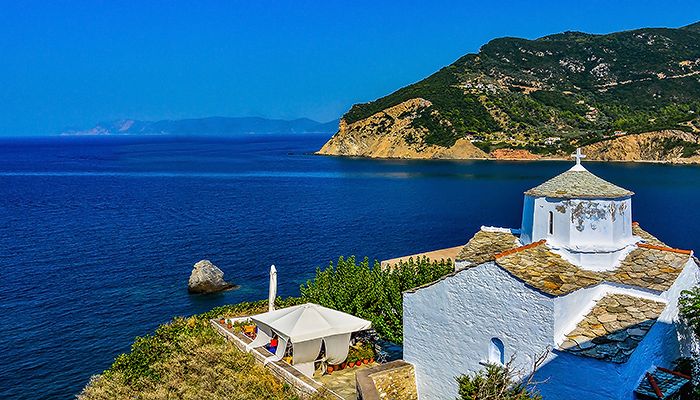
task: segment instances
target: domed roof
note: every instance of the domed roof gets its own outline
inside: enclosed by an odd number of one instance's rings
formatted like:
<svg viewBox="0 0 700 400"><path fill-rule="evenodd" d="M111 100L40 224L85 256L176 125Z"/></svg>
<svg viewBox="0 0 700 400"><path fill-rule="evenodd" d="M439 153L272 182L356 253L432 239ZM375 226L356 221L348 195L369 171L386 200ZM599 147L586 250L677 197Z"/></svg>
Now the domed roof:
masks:
<svg viewBox="0 0 700 400"><path fill-rule="evenodd" d="M628 190L613 184L593 174L584 168L579 163L575 167L525 192L526 195L537 197L544 197L568 199L585 198L619 198L632 196L634 193Z"/></svg>

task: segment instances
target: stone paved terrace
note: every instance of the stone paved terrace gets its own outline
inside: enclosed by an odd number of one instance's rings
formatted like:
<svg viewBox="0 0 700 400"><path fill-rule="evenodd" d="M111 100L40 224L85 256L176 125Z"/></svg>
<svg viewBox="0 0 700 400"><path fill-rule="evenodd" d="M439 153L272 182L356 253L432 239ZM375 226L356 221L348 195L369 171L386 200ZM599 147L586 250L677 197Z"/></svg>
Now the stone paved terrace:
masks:
<svg viewBox="0 0 700 400"><path fill-rule="evenodd" d="M495 255L502 252L519 246L520 245L515 235L509 232L482 227L468 242L460 251L456 258L457 261L465 261L472 265L477 265L486 262L495 260Z"/></svg>
<svg viewBox="0 0 700 400"><path fill-rule="evenodd" d="M345 400L357 400L356 378L356 374L361 371L367 370L379 364L375 363L372 363L370 364L364 364L358 367L346 368L339 371L335 371L331 374L323 375L319 377L314 378L325 387Z"/></svg>
<svg viewBox="0 0 700 400"><path fill-rule="evenodd" d="M548 294L556 296L564 295L579 289L595 285L604 281L639 287L661 292L667 290L674 282L691 256L690 251L669 248L637 226L636 231L654 239L656 244L642 243L630 253L626 257L615 270L607 272L598 272L581 269L550 250L543 241L507 251L496 255L496 263L527 284Z"/></svg>
<svg viewBox="0 0 700 400"><path fill-rule="evenodd" d="M599 300L593 308L578 324L575 329L568 333L560 348L571 353L617 363L625 363L649 330L665 307L665 303L623 294L610 294Z"/></svg>
<svg viewBox="0 0 700 400"><path fill-rule="evenodd" d="M418 400L415 378L415 373L413 365L401 360L397 360L358 372L357 377L358 390L363 400Z"/></svg>

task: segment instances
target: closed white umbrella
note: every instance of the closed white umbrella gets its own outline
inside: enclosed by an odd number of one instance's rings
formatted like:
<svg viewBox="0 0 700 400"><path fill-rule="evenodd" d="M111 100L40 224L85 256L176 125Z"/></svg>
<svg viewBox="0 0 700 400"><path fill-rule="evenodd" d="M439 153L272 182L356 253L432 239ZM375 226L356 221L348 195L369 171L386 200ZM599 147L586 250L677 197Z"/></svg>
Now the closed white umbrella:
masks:
<svg viewBox="0 0 700 400"><path fill-rule="evenodd" d="M275 299L277 295L277 271L274 265L271 265L270 270L269 294L268 303L268 311L272 312L275 308L274 307Z"/></svg>

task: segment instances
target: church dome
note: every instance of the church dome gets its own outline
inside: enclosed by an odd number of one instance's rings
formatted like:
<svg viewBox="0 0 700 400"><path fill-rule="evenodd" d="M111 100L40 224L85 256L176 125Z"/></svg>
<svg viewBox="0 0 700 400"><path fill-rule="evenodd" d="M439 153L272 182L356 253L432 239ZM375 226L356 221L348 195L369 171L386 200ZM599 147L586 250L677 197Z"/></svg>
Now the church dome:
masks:
<svg viewBox="0 0 700 400"><path fill-rule="evenodd" d="M596 198L601 199L605 198L609 199L627 197L632 196L634 193L600 178L583 168L577 169L575 167L525 192L525 195L536 197L545 197L567 199L591 199Z"/></svg>
<svg viewBox="0 0 700 400"><path fill-rule="evenodd" d="M572 168L525 192L520 239L523 244L532 243L545 240L549 246L570 262L576 265L594 270L606 270L613 267L618 259L635 240L632 233L631 198L633 192L613 184L591 173L581 165L581 158L585 157L578 149L575 155L576 163Z"/></svg>

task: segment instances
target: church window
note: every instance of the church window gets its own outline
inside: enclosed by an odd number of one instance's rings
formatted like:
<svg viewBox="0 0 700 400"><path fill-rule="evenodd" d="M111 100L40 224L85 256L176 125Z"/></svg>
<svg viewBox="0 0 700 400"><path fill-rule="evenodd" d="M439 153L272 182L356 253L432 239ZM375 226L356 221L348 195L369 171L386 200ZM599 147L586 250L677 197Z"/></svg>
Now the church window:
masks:
<svg viewBox="0 0 700 400"><path fill-rule="evenodd" d="M553 213L551 210L548 215L548 232L551 236L553 233Z"/></svg>
<svg viewBox="0 0 700 400"><path fill-rule="evenodd" d="M504 348L504 344L500 339L496 338L492 338L490 343L489 354L489 363L504 365L505 363Z"/></svg>

